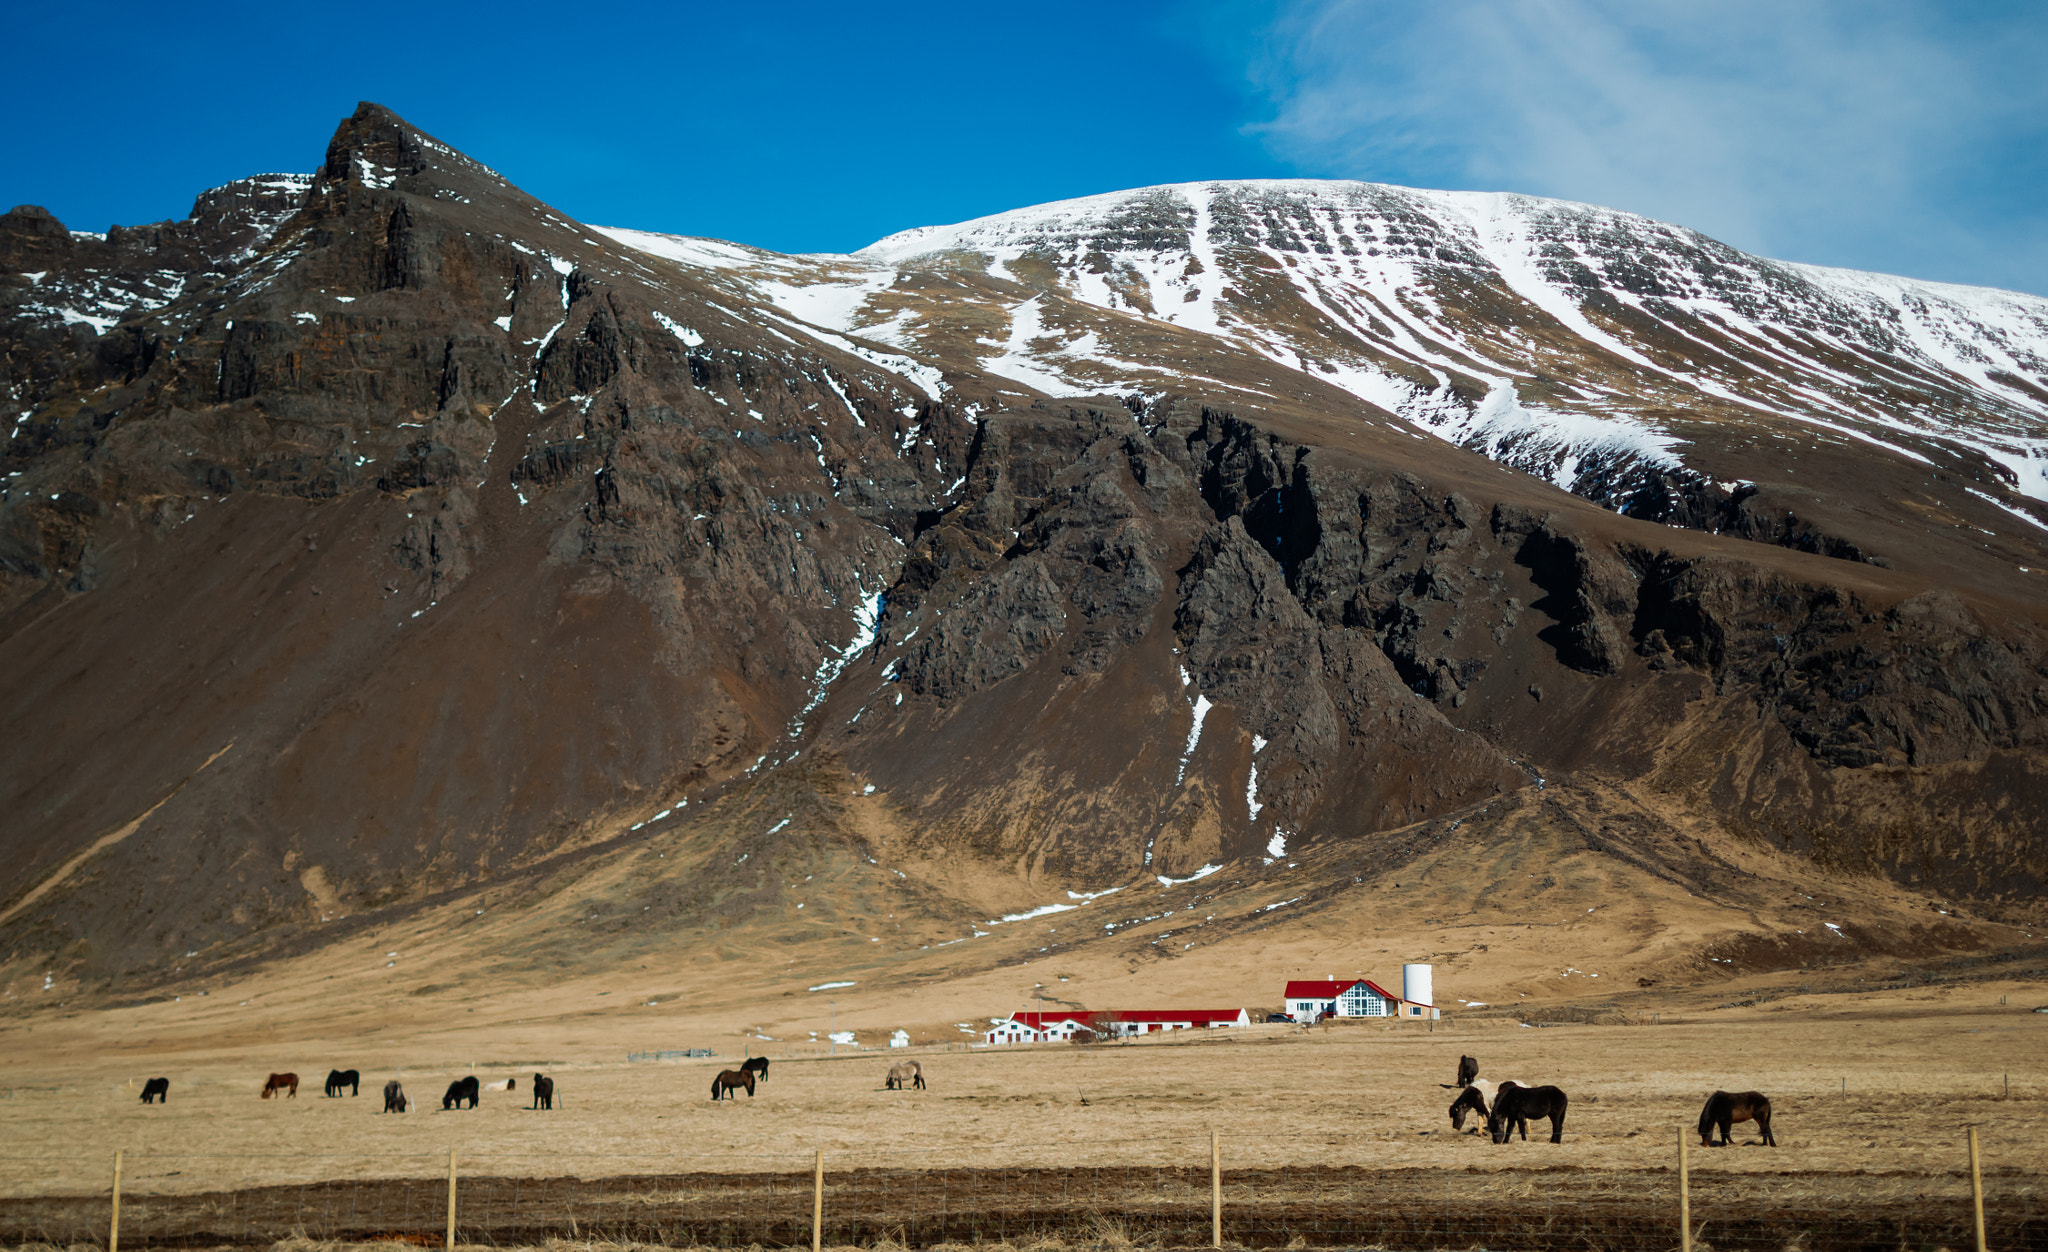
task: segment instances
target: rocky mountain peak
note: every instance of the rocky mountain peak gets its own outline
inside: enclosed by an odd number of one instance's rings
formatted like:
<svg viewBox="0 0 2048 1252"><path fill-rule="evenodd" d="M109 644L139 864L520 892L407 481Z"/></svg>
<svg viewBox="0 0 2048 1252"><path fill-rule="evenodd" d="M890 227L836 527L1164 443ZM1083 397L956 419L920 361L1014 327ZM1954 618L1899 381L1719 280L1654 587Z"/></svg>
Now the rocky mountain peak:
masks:
<svg viewBox="0 0 2048 1252"><path fill-rule="evenodd" d="M308 202L328 213L340 212L367 194L395 190L417 196L467 204L478 194L509 197L516 201L532 203L498 174L415 127L384 106L365 101L337 127L313 181Z"/></svg>
<svg viewBox="0 0 2048 1252"><path fill-rule="evenodd" d="M336 128L317 176L316 187L323 189L340 184L353 184L375 190L390 186L399 178L414 176L433 165L422 134L385 107L365 101Z"/></svg>
<svg viewBox="0 0 2048 1252"><path fill-rule="evenodd" d="M46 271L63 266L72 251L72 238L60 220L41 206L21 205L0 216L0 283L19 282L21 274Z"/></svg>
<svg viewBox="0 0 2048 1252"><path fill-rule="evenodd" d="M83 237L27 209L5 219L5 444L0 446L0 705L21 747L0 763L0 881L46 884L0 938L36 958L144 966L164 952L267 944L330 909L397 910L567 858L607 856L731 802L749 825L706 825L692 865L705 915L744 910L794 879L733 845L787 828L786 794L881 795L915 856L1090 890L1346 850L1482 837L1500 796L1533 788L1570 839L1639 859L1663 855L1598 815L1601 788L1655 796L1692 830L1984 897L2048 882L2048 672L2048 556L2027 474L1995 475L1996 453L2025 466L2048 432L1986 372L2039 377L2031 304L1799 273L1585 206L1348 184L1202 184L1141 190L901 235L856 257L803 257L579 224L376 105L344 119L311 181L271 175L202 194L189 221ZM127 897L65 878L70 859L116 829L91 881L160 881L146 932ZM875 889L977 913L863 852Z"/></svg>

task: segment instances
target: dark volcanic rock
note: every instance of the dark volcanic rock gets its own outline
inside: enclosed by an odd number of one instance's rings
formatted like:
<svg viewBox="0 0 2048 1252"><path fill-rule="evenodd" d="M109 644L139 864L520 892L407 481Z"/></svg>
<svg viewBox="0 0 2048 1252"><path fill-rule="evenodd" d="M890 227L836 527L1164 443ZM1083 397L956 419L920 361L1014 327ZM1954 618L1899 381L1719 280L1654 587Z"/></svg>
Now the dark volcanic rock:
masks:
<svg viewBox="0 0 2048 1252"><path fill-rule="evenodd" d="M989 384L976 357L915 363L750 304L717 278L602 240L382 109L366 104L341 125L313 179L261 178L203 194L188 221L79 237L32 208L0 217L0 298L11 435L0 458L0 718L16 748L0 766L0 856L10 949L111 973L199 947L260 948L328 909L390 908L612 838L658 810L821 756L887 788L896 813L932 848L1101 885L1324 842L1374 842L1559 771L1655 790L1694 818L1838 865L1979 894L2038 893L2048 872L2048 646L2035 600L1999 603L1870 563L1782 489L1631 478L1646 511L1695 530L1618 516L1461 450L1364 420L1361 409L1175 394L1144 402L1038 400ZM1237 200L1218 219L1235 244L1324 257L1395 251L1456 260L1467 244L1404 216L1372 236L1275 202ZM1163 195L1133 204L1092 247L1134 302L1144 286L1110 254L1186 238L1192 215ZM1666 272L1586 272L1571 281L1651 292ZM1052 281L1052 255L1013 265L1012 300ZM126 830L73 872L59 869L105 834Z"/></svg>

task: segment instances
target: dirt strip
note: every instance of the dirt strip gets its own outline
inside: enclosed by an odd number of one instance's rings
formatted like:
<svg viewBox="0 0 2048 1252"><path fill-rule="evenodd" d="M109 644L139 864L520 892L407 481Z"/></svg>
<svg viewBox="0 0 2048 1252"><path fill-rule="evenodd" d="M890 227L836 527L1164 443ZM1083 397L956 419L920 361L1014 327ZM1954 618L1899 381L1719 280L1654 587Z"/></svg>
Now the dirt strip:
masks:
<svg viewBox="0 0 2048 1252"><path fill-rule="evenodd" d="M1391 1249L1635 1249L1677 1242L1677 1179L1667 1171L1588 1171L1568 1167L1526 1171L1382 1170L1312 1167L1227 1172L1223 1182L1225 1240L1250 1247L1379 1247ZM833 1245L1025 1243L1053 1239L1199 1247L1209 1243L1210 1179L1205 1169L1106 1166L1065 1169L850 1170L827 1177L824 1240ZM583 1179L476 1176L459 1180L458 1240L512 1248L565 1238L705 1247L790 1246L809 1243L813 1180L808 1173L698 1174ZM1972 1245L1969 1183L1959 1176L1851 1173L1712 1174L1694 1180L1691 1212L1701 1246L1818 1252ZM261 1247L295 1235L324 1241L441 1244L448 1210L446 1178L355 1180L191 1194L123 1195L122 1248ZM104 1244L110 1203L103 1195L0 1199L0 1243ZM2048 1204L2032 1178L1997 1178L1986 1211L1992 1247L2048 1250Z"/></svg>

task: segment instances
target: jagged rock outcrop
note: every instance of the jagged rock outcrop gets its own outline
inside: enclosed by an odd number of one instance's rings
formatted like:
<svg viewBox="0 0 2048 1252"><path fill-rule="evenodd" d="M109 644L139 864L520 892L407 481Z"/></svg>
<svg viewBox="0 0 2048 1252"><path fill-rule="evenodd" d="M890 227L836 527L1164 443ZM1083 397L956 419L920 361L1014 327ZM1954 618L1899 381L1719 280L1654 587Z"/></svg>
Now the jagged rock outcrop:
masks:
<svg viewBox="0 0 2048 1252"><path fill-rule="evenodd" d="M1988 589L1980 537L1870 553L1779 509L1789 489L1678 473L1614 480L1687 529L1621 515L1415 430L1340 387L1302 384L1156 317L1125 327L1190 377L1152 397L1029 393L995 369L971 317L930 319L932 352L815 327L746 294L744 282L582 228L375 105L344 121L311 179L265 178L204 195L187 222L84 239L30 209L0 219L0 280L13 434L0 453L0 723L19 747L0 768L0 911L16 948L109 970L146 967L169 951L254 949L331 908L391 907L619 836L736 782L824 756L883 789L926 848L1079 883L1118 883L1324 841L1370 841L1562 772L1654 790L1694 819L1835 863L1981 895L2038 891L2048 874L2048 818L2032 799L2048 758L2048 637L2031 583ZM1369 231L1245 198L1224 233L1306 258L1475 249L1405 216ZM1192 208L1165 194L1134 201L1092 245L1119 300L1156 314L1179 287L1127 265L1129 252L1192 239ZM1004 278L967 266L948 281L1041 319L1019 351L1066 333L1069 256L1018 256ZM50 302L97 284L148 295L112 313ZM1459 403L1506 404L1474 378ZM1950 551L1968 576L1926 575Z"/></svg>

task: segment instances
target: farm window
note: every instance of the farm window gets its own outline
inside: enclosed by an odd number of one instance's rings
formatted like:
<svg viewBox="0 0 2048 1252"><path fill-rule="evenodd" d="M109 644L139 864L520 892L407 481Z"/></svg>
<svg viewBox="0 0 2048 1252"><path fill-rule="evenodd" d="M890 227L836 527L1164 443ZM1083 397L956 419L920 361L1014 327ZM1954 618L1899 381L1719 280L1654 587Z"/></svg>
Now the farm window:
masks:
<svg viewBox="0 0 2048 1252"><path fill-rule="evenodd" d="M1389 1007L1386 1001L1368 988L1361 985L1346 990L1341 997L1341 1015L1355 1017L1388 1016Z"/></svg>

